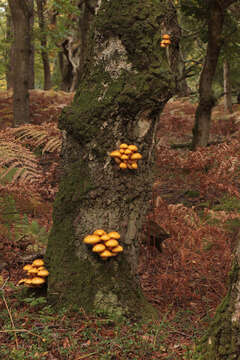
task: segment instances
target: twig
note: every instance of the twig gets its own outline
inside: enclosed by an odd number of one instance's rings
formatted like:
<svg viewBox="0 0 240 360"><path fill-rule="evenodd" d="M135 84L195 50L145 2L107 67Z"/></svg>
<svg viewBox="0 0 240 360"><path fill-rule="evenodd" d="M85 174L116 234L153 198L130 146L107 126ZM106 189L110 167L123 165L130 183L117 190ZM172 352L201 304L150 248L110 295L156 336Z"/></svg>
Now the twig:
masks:
<svg viewBox="0 0 240 360"><path fill-rule="evenodd" d="M91 353L78 357L77 360L81 360L93 355L97 354L99 352L95 352Z"/></svg>
<svg viewBox="0 0 240 360"><path fill-rule="evenodd" d="M4 293L4 287L8 280L8 278L4 283L2 287L1 286L2 297L8 313L9 315L10 320L12 325L13 331L15 330L15 326L13 320L10 309L9 309ZM18 349L18 341L16 332L14 332L15 339L16 349Z"/></svg>
<svg viewBox="0 0 240 360"><path fill-rule="evenodd" d="M40 335L34 333L29 330L25 329L11 329L7 330L0 330L0 333L15 332L15 333L18 332L26 332L41 339L44 343L46 340L46 339L41 337Z"/></svg>

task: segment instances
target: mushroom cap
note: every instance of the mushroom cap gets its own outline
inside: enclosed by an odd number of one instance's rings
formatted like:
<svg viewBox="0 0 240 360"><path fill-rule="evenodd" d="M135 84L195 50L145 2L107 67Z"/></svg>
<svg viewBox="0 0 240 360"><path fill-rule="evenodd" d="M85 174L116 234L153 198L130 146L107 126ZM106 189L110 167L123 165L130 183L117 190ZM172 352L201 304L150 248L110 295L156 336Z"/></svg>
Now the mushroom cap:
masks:
<svg viewBox="0 0 240 360"><path fill-rule="evenodd" d="M135 162L131 164L132 169L137 169L138 167L137 163Z"/></svg>
<svg viewBox="0 0 240 360"><path fill-rule="evenodd" d="M164 39L170 39L170 35L166 34L163 34L162 37Z"/></svg>
<svg viewBox="0 0 240 360"><path fill-rule="evenodd" d="M121 157L121 160L128 160L129 156L125 154L124 153Z"/></svg>
<svg viewBox="0 0 240 360"><path fill-rule="evenodd" d="M45 283L45 279L40 277L33 277L35 278L31 279L31 284L36 285L43 285L41 284Z"/></svg>
<svg viewBox="0 0 240 360"><path fill-rule="evenodd" d="M119 245L116 247L111 249L112 252L115 253L119 253L123 251L123 247L120 245Z"/></svg>
<svg viewBox="0 0 240 360"><path fill-rule="evenodd" d="M102 229L98 229L94 231L93 234L94 235L101 236L107 233Z"/></svg>
<svg viewBox="0 0 240 360"><path fill-rule="evenodd" d="M32 266L37 266L35 267L42 266L44 265L44 261L41 259L37 259L32 262Z"/></svg>
<svg viewBox="0 0 240 360"><path fill-rule="evenodd" d="M20 279L17 284L18 285L22 285L20 284L26 283L24 282L29 279L24 278L22 279Z"/></svg>
<svg viewBox="0 0 240 360"><path fill-rule="evenodd" d="M161 42L160 46L164 48L168 47L167 46L166 44Z"/></svg>
<svg viewBox="0 0 240 360"><path fill-rule="evenodd" d="M125 143L122 143L119 148L122 149L127 149L128 147L129 146Z"/></svg>
<svg viewBox="0 0 240 360"><path fill-rule="evenodd" d="M42 270L46 270L47 269L43 266L39 266L41 267L38 267L38 271Z"/></svg>
<svg viewBox="0 0 240 360"><path fill-rule="evenodd" d="M24 283L29 286L33 285L32 284L32 279L25 279L25 282Z"/></svg>
<svg viewBox="0 0 240 360"><path fill-rule="evenodd" d="M161 42L168 45L169 44L171 44L171 40L169 39L165 39L167 40L164 40Z"/></svg>
<svg viewBox="0 0 240 360"><path fill-rule="evenodd" d="M39 270L36 268L32 268L28 270L28 275L32 275L37 274Z"/></svg>
<svg viewBox="0 0 240 360"><path fill-rule="evenodd" d="M125 149L121 149L118 151L122 154L124 154L125 153Z"/></svg>
<svg viewBox="0 0 240 360"><path fill-rule="evenodd" d="M32 269L32 265L30 264L28 264L24 266L23 269L23 270L28 271L31 269Z"/></svg>
<svg viewBox="0 0 240 360"><path fill-rule="evenodd" d="M118 232L114 231L110 232L108 234L109 237L115 239L119 239L120 238L120 234Z"/></svg>
<svg viewBox="0 0 240 360"><path fill-rule="evenodd" d="M132 150L128 148L127 148L124 153L124 154L128 155L132 154Z"/></svg>
<svg viewBox="0 0 240 360"><path fill-rule="evenodd" d="M113 150L110 154L111 157L120 157L121 155L120 151L116 150L114 152Z"/></svg>
<svg viewBox="0 0 240 360"><path fill-rule="evenodd" d="M112 254L109 250L105 250L99 254L102 258L107 258L112 256Z"/></svg>
<svg viewBox="0 0 240 360"><path fill-rule="evenodd" d="M111 239L107 241L106 240L105 245L108 247L113 248L118 246L119 244L117 240L115 239Z"/></svg>
<svg viewBox="0 0 240 360"><path fill-rule="evenodd" d="M137 160L142 159L142 155L139 153L135 153L131 155L131 160Z"/></svg>
<svg viewBox="0 0 240 360"><path fill-rule="evenodd" d="M107 234L103 234L105 235L102 235L100 239L103 241L107 241L110 240L110 236Z"/></svg>
<svg viewBox="0 0 240 360"><path fill-rule="evenodd" d="M138 149L139 148L135 145L132 144L128 146L128 149L132 151L137 151Z"/></svg>
<svg viewBox="0 0 240 360"><path fill-rule="evenodd" d="M127 168L127 164L123 162L121 162L119 166L121 169L126 169Z"/></svg>
<svg viewBox="0 0 240 360"><path fill-rule="evenodd" d="M114 158L114 159L117 164L120 164L121 163L121 159L117 157Z"/></svg>
<svg viewBox="0 0 240 360"><path fill-rule="evenodd" d="M89 235L87 236L83 239L83 241L84 243L92 245L97 243L100 242L100 237L96 235Z"/></svg>
<svg viewBox="0 0 240 360"><path fill-rule="evenodd" d="M97 252L97 253L101 252L100 253L104 251L106 248L104 244L100 243L95 245L94 245L92 249L93 252Z"/></svg>
<svg viewBox="0 0 240 360"><path fill-rule="evenodd" d="M37 274L37 276L43 277L47 277L49 274L48 270L44 269L43 270L39 270Z"/></svg>

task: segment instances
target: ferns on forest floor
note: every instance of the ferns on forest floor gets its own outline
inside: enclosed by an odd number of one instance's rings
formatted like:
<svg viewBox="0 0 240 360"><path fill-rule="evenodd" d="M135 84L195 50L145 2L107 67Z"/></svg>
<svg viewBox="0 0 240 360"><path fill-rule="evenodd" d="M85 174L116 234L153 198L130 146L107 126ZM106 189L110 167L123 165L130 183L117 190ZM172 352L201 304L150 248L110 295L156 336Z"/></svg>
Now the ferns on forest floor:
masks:
<svg viewBox="0 0 240 360"><path fill-rule="evenodd" d="M6 139L6 133L1 132L0 135L0 181L1 185L8 183L33 183L37 181L41 176L41 171L38 165L37 159L33 153L28 149L12 138Z"/></svg>
<svg viewBox="0 0 240 360"><path fill-rule="evenodd" d="M53 152L60 153L62 142L62 134L55 123L44 123L41 125L32 125L28 124L17 127L18 128L9 129L10 133L12 134L25 145L29 145L34 148L41 148L42 155L46 152Z"/></svg>

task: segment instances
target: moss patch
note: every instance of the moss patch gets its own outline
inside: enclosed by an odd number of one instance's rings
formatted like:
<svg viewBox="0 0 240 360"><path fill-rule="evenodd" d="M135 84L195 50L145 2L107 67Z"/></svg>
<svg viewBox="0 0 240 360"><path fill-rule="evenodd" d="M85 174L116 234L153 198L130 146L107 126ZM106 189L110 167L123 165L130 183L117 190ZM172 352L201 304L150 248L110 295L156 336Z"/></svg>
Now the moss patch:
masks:
<svg viewBox="0 0 240 360"><path fill-rule="evenodd" d="M231 315L233 310L232 300L233 294L231 288L228 293L222 302L217 309L216 313L213 320L208 329L206 334L198 343L196 349L194 353L193 359L200 360L239 360L240 348L239 336L240 326L239 324L232 323L231 319ZM239 269L238 265L235 263L231 271L230 276L230 283L234 284L238 277Z"/></svg>

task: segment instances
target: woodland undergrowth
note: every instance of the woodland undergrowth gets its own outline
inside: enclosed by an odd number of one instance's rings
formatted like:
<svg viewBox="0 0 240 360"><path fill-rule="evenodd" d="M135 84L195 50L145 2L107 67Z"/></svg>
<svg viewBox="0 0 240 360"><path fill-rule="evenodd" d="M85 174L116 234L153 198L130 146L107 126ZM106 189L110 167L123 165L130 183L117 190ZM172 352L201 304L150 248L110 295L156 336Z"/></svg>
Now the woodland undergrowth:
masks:
<svg viewBox="0 0 240 360"><path fill-rule="evenodd" d="M146 224L150 221L157 223L169 236L162 244L162 249L160 253L150 240L142 244L139 267L142 287L148 299L159 309L162 328L158 330L164 346L152 349L152 356L145 359L170 359L169 354L175 354L173 359L184 359L185 345L191 346L193 339L204 329L227 290L227 277L231 264L232 252L240 223L240 146L239 142L240 130L240 107L235 104L233 114L226 115L221 104L214 109L210 146L193 152L186 147L176 148L171 145L190 142L195 110L196 106L185 99L168 102L160 119L158 131L157 166L157 177L153 188L152 207L146 218ZM13 128L11 105L13 95L9 92L0 93L0 198L0 280L10 276L12 283L16 284L20 277L22 264L26 255L45 250L47 235L52 223L52 206L61 174L59 164L62 136L57 126L58 117L63 107L72 101L73 95L60 92L31 91L31 124ZM131 348L126 356L118 348L118 359L144 359L144 355L140 355ZM10 341L14 348L14 338L10 339L8 333L0 333L0 343ZM72 359L77 348L61 338L68 350L72 352ZM45 350L47 358L56 351L49 344L49 349ZM90 359L100 359L99 354L93 354ZM90 352L95 340L86 346ZM155 344L156 336L146 339ZM9 296L17 290L9 287ZM163 326L163 320L169 322L169 327ZM0 317L0 327L4 325L4 319ZM12 294L13 304L19 305ZM75 333L70 335L81 342ZM57 358L64 359L58 352ZM113 337L112 328L108 332ZM0 308L6 308L2 302ZM155 243L160 240L156 236Z"/></svg>

